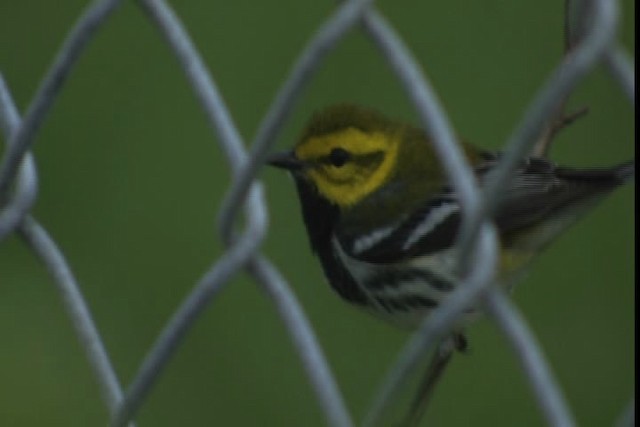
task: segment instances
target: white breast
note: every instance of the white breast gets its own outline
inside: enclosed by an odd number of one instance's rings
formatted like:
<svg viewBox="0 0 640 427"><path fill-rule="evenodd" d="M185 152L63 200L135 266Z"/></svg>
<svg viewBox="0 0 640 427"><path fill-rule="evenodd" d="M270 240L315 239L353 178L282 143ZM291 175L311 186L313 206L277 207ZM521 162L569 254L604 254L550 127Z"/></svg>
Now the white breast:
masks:
<svg viewBox="0 0 640 427"><path fill-rule="evenodd" d="M407 327L415 327L434 309L425 302L432 301L437 305L448 295L449 291L428 281L426 277L433 276L443 283L451 286L451 290L456 282L452 273L454 260L451 250L440 252L436 255L429 255L415 258L407 262L390 264L377 264L365 262L352 257L346 253L335 237L331 242L339 258L369 301L368 309L377 315L392 323ZM417 274L411 275L389 274L400 270L423 271L425 275ZM394 282L384 286L379 286L386 277L395 277ZM371 287L371 283L376 283L375 287Z"/></svg>

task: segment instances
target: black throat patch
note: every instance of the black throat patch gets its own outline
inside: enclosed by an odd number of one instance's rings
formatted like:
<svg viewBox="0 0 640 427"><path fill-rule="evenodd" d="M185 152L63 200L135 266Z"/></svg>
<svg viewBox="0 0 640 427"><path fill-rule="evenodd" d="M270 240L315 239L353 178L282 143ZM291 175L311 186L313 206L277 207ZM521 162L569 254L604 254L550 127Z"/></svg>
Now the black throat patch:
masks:
<svg viewBox="0 0 640 427"><path fill-rule="evenodd" d="M325 275L331 285L340 296L349 302L360 305L367 304L367 298L338 257L332 247L332 237L339 220L340 213L338 207L330 203L319 195L312 185L300 177L295 177L296 186L300 199L303 218L309 237L312 250L319 257Z"/></svg>

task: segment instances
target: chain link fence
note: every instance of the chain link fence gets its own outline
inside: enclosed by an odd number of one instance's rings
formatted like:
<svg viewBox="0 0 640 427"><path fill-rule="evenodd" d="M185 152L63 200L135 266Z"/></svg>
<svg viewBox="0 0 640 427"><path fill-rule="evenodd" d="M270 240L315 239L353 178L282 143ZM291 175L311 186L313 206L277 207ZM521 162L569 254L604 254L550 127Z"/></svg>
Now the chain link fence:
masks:
<svg viewBox="0 0 640 427"><path fill-rule="evenodd" d="M227 250L215 260L171 316L142 361L136 375L124 387L118 376L70 265L54 239L31 213L38 196L38 175L31 150L35 136L77 62L93 38L111 18L121 2L116 0L93 1L77 20L23 115L18 112L7 83L0 75L0 118L5 144L0 169L0 243L16 233L46 267L60 295L99 385L113 426L131 425L154 385L202 313L236 274L245 270L267 296L292 341L328 425L349 427L355 423L304 310L291 290L289 283L261 247L269 228L263 185L256 176L306 87L322 63L350 29L358 27L375 46L393 70L431 139L462 202L465 225L459 239L460 263L466 282L414 333L391 366L371 404L362 425L377 425L392 399L415 373L418 365L473 300L482 299L493 322L509 343L547 423L556 426L575 426L575 419L534 337L520 312L497 288L491 287L497 255L496 230L485 217L518 161L531 151L543 129L553 120L558 108L594 66L603 66L634 108L635 99L634 64L617 43L618 2L605 0L575 2L577 46L562 61L543 84L505 144L506 155L485 193L478 192L471 172L455 142L454 131L430 83L401 37L370 0L343 1L320 27L299 56L263 118L251 145L241 136L213 78L182 23L171 7L163 0L140 0L136 2L176 57L231 168L232 179L219 212L217 228ZM621 417L620 425L633 425L633 404Z"/></svg>

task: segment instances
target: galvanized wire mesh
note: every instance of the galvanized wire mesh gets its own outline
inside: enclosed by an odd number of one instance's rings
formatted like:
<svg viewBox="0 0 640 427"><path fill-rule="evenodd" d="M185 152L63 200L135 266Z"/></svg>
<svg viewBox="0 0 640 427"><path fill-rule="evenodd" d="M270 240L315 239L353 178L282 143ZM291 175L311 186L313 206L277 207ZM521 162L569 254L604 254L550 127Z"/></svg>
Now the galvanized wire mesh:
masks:
<svg viewBox="0 0 640 427"><path fill-rule="evenodd" d="M176 56L231 166L233 180L219 213L218 228L227 249L206 272L176 310L152 346L131 383L123 391L76 278L55 241L30 213L38 193L38 175L30 150L39 127L64 86L65 81L86 46L121 2L114 0L98 0L89 5L70 32L23 117L19 115L5 81L0 75L0 122L7 143L0 167L0 242L13 232L19 234L48 270L60 294L99 384L114 427L129 424L196 319L237 272L244 269L266 291L292 340L329 426L349 426L354 424L310 323L284 277L260 249L268 229L267 212L262 186L256 176L279 133L318 66L351 28L360 26L393 69L431 139L451 181L460 196L464 217L463 231L459 237L460 267L466 282L424 322L399 355L371 405L364 425L375 425L394 394L404 384L426 352L443 336L471 302L483 298L489 314L514 350L542 413L550 425L569 426L576 422L530 330L516 308L497 288L491 287L497 255L496 231L486 217L517 162L529 152L559 106L589 70L603 63L634 107L635 89L633 64L615 40L618 14L616 1L598 0L581 2L582 23L578 44L542 86L505 145L506 155L487 190L480 194L433 88L401 38L368 0L354 0L341 3L305 47L263 119L251 145L244 143L211 75L177 15L164 0L141 0L137 2ZM625 410L621 423L633 423L633 411ZM244 225L240 232L234 233L236 220L243 216Z"/></svg>

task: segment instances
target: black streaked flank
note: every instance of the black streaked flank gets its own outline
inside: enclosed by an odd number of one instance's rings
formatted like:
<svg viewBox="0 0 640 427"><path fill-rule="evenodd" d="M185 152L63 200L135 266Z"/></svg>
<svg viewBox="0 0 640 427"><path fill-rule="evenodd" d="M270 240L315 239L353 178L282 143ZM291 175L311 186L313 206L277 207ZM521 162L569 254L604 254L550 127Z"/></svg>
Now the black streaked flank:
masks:
<svg viewBox="0 0 640 427"><path fill-rule="evenodd" d="M425 308L435 308L438 304L435 300L419 295L409 295L407 296L398 298L388 297L382 297L378 296L374 297L377 303L389 313L393 313L398 311L407 312L407 311Z"/></svg>
<svg viewBox="0 0 640 427"><path fill-rule="evenodd" d="M423 269L411 267L404 267L400 268L388 268L366 280L363 285L366 288L373 291L388 288L397 288L407 282L421 282L438 290L444 292L453 290L453 286L450 282L430 271Z"/></svg>

